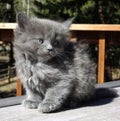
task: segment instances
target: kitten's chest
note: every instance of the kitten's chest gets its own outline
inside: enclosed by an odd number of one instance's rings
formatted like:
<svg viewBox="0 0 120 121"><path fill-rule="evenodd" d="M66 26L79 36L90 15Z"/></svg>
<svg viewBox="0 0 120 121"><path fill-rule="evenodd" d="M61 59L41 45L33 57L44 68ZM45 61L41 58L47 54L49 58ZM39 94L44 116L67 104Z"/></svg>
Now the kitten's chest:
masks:
<svg viewBox="0 0 120 121"><path fill-rule="evenodd" d="M31 66L30 71L31 69L32 75L32 76L36 77L39 81L39 82L43 83L42 82L45 84L46 83L52 83L53 81L57 81L59 77L60 72L61 73L59 69L55 68L52 67L45 64L39 63L36 64Z"/></svg>
<svg viewBox="0 0 120 121"><path fill-rule="evenodd" d="M38 91L38 92L43 94L44 95L47 89L55 86L60 80L60 73L57 69L51 68L45 65L43 65L39 63L40 64L38 64L31 66L31 71L32 73L31 80L28 80L32 82L29 83L29 87L34 90Z"/></svg>
<svg viewBox="0 0 120 121"><path fill-rule="evenodd" d="M57 69L62 73L65 74L63 73L68 73L69 67L69 65L72 65L67 61L61 61L63 60L59 61L57 60L54 60L47 62L47 66L48 65L54 69L52 70Z"/></svg>

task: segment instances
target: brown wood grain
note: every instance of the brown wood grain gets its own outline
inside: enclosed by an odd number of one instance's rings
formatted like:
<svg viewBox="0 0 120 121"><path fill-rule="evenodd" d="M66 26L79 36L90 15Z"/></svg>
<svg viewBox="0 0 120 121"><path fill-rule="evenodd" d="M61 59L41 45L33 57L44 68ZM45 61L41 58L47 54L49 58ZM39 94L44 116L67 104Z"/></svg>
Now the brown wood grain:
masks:
<svg viewBox="0 0 120 121"><path fill-rule="evenodd" d="M120 31L120 25L118 24L72 24L70 28L70 30L74 30L85 31L89 30L87 31ZM17 25L16 23L0 23L0 29L15 29Z"/></svg>
<svg viewBox="0 0 120 121"><path fill-rule="evenodd" d="M101 33L99 40L99 46L98 59L98 83L104 83L104 75L105 61L105 39L103 34L105 33Z"/></svg>
<svg viewBox="0 0 120 121"><path fill-rule="evenodd" d="M22 94L23 87L22 86L21 82L18 78L17 83L17 89L16 96L21 96Z"/></svg>

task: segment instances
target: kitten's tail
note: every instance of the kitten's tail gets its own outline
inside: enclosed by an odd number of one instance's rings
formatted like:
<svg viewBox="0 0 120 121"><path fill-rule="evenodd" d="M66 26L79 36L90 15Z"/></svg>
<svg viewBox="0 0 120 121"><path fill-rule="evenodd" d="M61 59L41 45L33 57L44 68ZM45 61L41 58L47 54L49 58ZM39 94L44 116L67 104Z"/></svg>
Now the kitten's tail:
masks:
<svg viewBox="0 0 120 121"><path fill-rule="evenodd" d="M110 88L96 88L94 99L95 97L95 100L98 100L106 98L114 98L119 96L118 91L116 89Z"/></svg>

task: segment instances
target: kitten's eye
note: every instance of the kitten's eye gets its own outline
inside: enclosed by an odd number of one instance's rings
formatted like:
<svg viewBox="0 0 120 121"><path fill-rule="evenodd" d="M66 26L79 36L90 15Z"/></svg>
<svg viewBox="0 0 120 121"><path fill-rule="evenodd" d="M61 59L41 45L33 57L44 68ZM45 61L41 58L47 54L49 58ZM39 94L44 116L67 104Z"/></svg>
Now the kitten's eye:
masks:
<svg viewBox="0 0 120 121"><path fill-rule="evenodd" d="M60 45L59 44L59 41L55 40L57 41L54 41L53 45L56 46Z"/></svg>
<svg viewBox="0 0 120 121"><path fill-rule="evenodd" d="M38 42L42 44L44 42L43 39L39 38L38 37Z"/></svg>

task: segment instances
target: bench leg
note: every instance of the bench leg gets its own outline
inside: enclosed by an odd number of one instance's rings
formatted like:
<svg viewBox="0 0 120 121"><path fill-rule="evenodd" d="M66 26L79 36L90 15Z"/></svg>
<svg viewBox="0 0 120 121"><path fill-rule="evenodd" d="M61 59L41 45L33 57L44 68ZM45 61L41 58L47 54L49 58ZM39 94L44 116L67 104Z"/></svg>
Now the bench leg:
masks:
<svg viewBox="0 0 120 121"><path fill-rule="evenodd" d="M21 96L22 94L22 92L23 88L20 80L18 78L17 83L17 87L16 96Z"/></svg>
<svg viewBox="0 0 120 121"><path fill-rule="evenodd" d="M97 53L99 53L98 57L99 55L98 60L98 83L104 83L104 74L105 60L105 40L104 36L101 36L99 39L99 52Z"/></svg>

